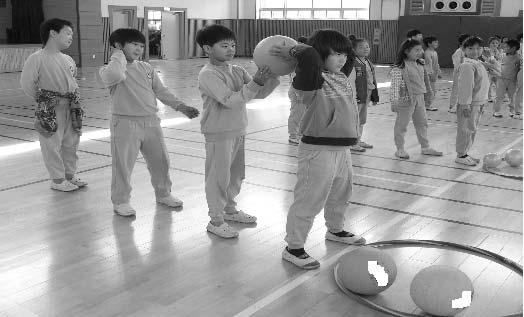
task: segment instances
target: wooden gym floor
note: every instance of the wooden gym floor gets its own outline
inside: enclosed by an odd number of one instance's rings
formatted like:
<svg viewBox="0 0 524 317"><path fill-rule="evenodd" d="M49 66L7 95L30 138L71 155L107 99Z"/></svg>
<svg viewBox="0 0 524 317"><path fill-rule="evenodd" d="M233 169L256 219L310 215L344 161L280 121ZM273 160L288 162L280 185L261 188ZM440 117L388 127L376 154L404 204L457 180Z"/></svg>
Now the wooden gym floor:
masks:
<svg viewBox="0 0 524 317"><path fill-rule="evenodd" d="M133 175L132 205L139 211L135 220L113 215L110 199L111 160L108 134L110 101L107 90L96 80L96 69L82 69L78 79L86 109L85 130L79 153L79 175L90 183L88 187L73 193L63 193L50 190L32 122L33 103L19 88L19 72L0 76L0 316L361 316L385 316L353 301L336 288L332 270L337 258L354 247L325 241L323 215L317 217L306 246L309 253L321 261L321 269L308 272L300 270L281 260L287 210L292 202L296 168L296 147L287 144L288 91L289 79L282 76L280 87L268 98L248 104L250 121L246 143L246 178L239 199L240 207L258 217L258 224L250 226L232 224L241 232L238 240L223 240L204 231L208 220L204 192L204 142L198 119L189 121L166 106L160 115L164 121L165 140L171 157L171 172L174 194L183 199L185 208L174 212L156 204L145 162L140 156ZM364 235L369 242L393 239L430 239L450 241L480 247L522 263L522 182L483 172L480 167L470 168L454 164L455 116L447 112L450 87L450 71L446 70L444 79L438 82L437 112L429 113L429 135L432 145L446 154L438 158L422 156L411 124L405 144L413 159L405 161L394 158L393 130L394 116L388 102L388 88L380 88L381 103L370 108L363 139L376 147L363 154L354 154L354 190L346 228ZM473 306L458 316L498 316L522 310L522 277L491 261L464 253L439 249L401 248L388 250L395 258L399 273L393 286L373 300L379 303L405 312L420 312L409 297L410 280L419 269L434 264L454 265L464 271L475 283ZM476 157L513 147L522 148L522 122L510 118L494 119L487 108L472 153ZM153 63L167 86L190 105L202 106L195 79L205 59ZM386 83L388 67L378 67L379 83ZM250 72L255 70L247 59L238 59Z"/></svg>

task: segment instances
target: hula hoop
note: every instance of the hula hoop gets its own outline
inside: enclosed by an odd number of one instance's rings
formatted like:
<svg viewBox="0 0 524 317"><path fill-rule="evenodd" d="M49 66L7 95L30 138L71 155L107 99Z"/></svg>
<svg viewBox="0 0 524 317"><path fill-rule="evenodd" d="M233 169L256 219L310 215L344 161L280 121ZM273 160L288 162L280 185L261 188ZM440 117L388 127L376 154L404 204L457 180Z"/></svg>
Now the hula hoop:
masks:
<svg viewBox="0 0 524 317"><path fill-rule="evenodd" d="M522 276L523 272L522 266L515 262L507 258L492 252L479 248L450 242L434 240L417 240L408 239L404 240L395 240L381 241L367 244L365 245L377 248L390 248L408 246L417 246L450 249L470 253L477 256L483 257L500 264L508 268ZM428 315L413 314L400 311L380 305L358 294L354 293L343 286L338 276L339 263L337 263L334 268L334 275L335 281L340 290L354 300L377 311L389 314L396 317L423 317ZM522 316L523 312L521 312L509 315L505 315L500 317L509 317Z"/></svg>

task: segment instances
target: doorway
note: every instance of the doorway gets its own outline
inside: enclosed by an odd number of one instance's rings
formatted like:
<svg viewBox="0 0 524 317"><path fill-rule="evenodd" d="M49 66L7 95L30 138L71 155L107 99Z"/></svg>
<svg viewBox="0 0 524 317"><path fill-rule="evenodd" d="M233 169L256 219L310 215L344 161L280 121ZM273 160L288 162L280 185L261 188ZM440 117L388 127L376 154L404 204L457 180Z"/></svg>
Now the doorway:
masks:
<svg viewBox="0 0 524 317"><path fill-rule="evenodd" d="M146 59L159 59L170 60L183 59L187 58L187 18L186 9L182 9L165 7L145 7L144 15L147 27L144 31L148 45L146 45Z"/></svg>
<svg viewBox="0 0 524 317"><path fill-rule="evenodd" d="M136 28L137 24L136 11L137 13L136 7L124 6L115 6L111 5L107 7L109 11L110 33L117 29L122 28Z"/></svg>

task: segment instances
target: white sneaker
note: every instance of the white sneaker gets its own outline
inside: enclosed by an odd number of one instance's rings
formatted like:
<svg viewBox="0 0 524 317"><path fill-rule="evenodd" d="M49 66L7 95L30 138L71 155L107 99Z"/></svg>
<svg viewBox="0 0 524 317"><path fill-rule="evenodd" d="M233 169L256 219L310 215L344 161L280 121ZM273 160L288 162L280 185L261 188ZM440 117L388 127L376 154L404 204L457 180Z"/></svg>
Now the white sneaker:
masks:
<svg viewBox="0 0 524 317"><path fill-rule="evenodd" d="M456 107L452 107L450 108L449 108L448 112L451 113L456 113L457 111Z"/></svg>
<svg viewBox="0 0 524 317"><path fill-rule="evenodd" d="M426 111L438 111L438 108L431 106L430 106L426 108Z"/></svg>
<svg viewBox="0 0 524 317"><path fill-rule="evenodd" d="M347 232L347 235L341 237L334 234L328 230L325 236L326 240L334 241L352 245L364 245L366 242L365 238L361 236Z"/></svg>
<svg viewBox="0 0 524 317"><path fill-rule="evenodd" d="M289 137L288 142L293 145L298 145L299 143L299 139L294 137Z"/></svg>
<svg viewBox="0 0 524 317"><path fill-rule="evenodd" d="M75 185L79 187L85 187L88 183L79 178L75 176L73 176L73 178L68 181Z"/></svg>
<svg viewBox="0 0 524 317"><path fill-rule="evenodd" d="M168 195L168 196L161 198L157 199L157 203L158 203L171 207L175 208L177 207L181 207L183 206L183 202L179 199L171 195Z"/></svg>
<svg viewBox="0 0 524 317"><path fill-rule="evenodd" d="M218 226L213 225L212 223L208 223L207 227L206 228L207 231L216 235L223 238L235 238L239 236L239 233L233 229L226 223L224 222L222 225Z"/></svg>
<svg viewBox="0 0 524 317"><path fill-rule="evenodd" d="M125 204L113 205L114 212L119 215L121 216L128 217L133 216L137 213L136 212L131 206L129 203L123 203Z"/></svg>
<svg viewBox="0 0 524 317"><path fill-rule="evenodd" d="M73 191L78 189L79 187L76 185L67 180L65 180L60 183L56 183L53 181L51 181L50 188L56 190L60 191L67 192Z"/></svg>
<svg viewBox="0 0 524 317"><path fill-rule="evenodd" d="M500 118L504 117L503 116L500 112L494 112L493 115L493 117Z"/></svg>
<svg viewBox="0 0 524 317"><path fill-rule="evenodd" d="M455 160L456 163L469 166L476 166L477 164L477 162L469 156L468 156L461 158L462 157L457 157Z"/></svg>
<svg viewBox="0 0 524 317"><path fill-rule="evenodd" d="M240 210L236 213L233 213L233 214L225 212L224 216L224 220L237 222L244 223L254 223L258 220L257 219L256 217L248 214Z"/></svg>
<svg viewBox="0 0 524 317"><path fill-rule="evenodd" d="M522 119L522 114L518 113L514 115L513 118L513 119L522 120L523 118Z"/></svg>
<svg viewBox="0 0 524 317"><path fill-rule="evenodd" d="M443 152L438 151L430 147L428 148L423 148L422 147L421 152L423 155L436 156L442 156L443 154Z"/></svg>
<svg viewBox="0 0 524 317"><path fill-rule="evenodd" d="M404 150L400 149L395 152L395 156L402 159L408 159L410 158L409 154Z"/></svg>
<svg viewBox="0 0 524 317"><path fill-rule="evenodd" d="M363 141L359 141L358 145L363 148L368 149L372 149L373 147L374 146Z"/></svg>
<svg viewBox="0 0 524 317"><path fill-rule="evenodd" d="M300 268L308 270L320 268L320 264L318 261L311 257L305 252L304 253L304 254L299 257L297 257L292 254L288 251L286 246L282 253L282 258L287 261L290 262Z"/></svg>
<svg viewBox="0 0 524 317"><path fill-rule="evenodd" d="M350 146L350 150L353 152L365 152L366 150L366 149L357 144L355 145Z"/></svg>

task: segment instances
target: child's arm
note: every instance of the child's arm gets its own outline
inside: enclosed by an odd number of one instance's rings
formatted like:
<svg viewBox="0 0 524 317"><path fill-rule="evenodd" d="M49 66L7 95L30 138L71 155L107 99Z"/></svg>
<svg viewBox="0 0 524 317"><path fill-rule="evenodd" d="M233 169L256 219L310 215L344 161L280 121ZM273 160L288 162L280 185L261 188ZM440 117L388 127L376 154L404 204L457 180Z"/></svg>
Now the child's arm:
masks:
<svg viewBox="0 0 524 317"><path fill-rule="evenodd" d="M259 69L254 79L243 85L239 91L234 91L227 86L224 81L219 75L219 74L213 71L205 71L200 74L198 79L199 83L199 87L203 93L211 97L216 100L222 105L228 108L242 107L249 101L255 98L263 87L256 82L260 76L258 73L262 71Z"/></svg>
<svg viewBox="0 0 524 317"><path fill-rule="evenodd" d="M110 62L106 65L100 68L99 73L103 83L108 87L117 84L126 79L126 74L125 76L127 62L126 58L122 50L118 49L112 54Z"/></svg>
<svg viewBox="0 0 524 317"><path fill-rule="evenodd" d="M165 104L169 106L175 110L181 112L188 117L192 119L198 116L199 112L196 108L188 106L180 99L170 92L167 87L165 87L163 83L156 73L153 67L151 67L152 73L152 88L155 93L156 98L157 98Z"/></svg>
<svg viewBox="0 0 524 317"><path fill-rule="evenodd" d="M454 66L457 70L462 61L462 55L461 50L457 50L452 56L452 61Z"/></svg>
<svg viewBox="0 0 524 317"><path fill-rule="evenodd" d="M464 111L469 113L471 102L472 104L472 96L474 85L474 67L470 64L460 64L458 71L458 86L457 90L458 94L458 105L463 106Z"/></svg>
<svg viewBox="0 0 524 317"><path fill-rule="evenodd" d="M274 90L280 83L279 79L276 77L270 77L254 98L255 99L263 99L270 95ZM244 83L247 84L253 80L249 73L244 69L242 67L244 79Z"/></svg>
<svg viewBox="0 0 524 317"><path fill-rule="evenodd" d="M39 64L39 62L35 56L30 56L25 62L22 70L20 82L22 90L29 96L34 99L36 99L36 94L38 91Z"/></svg>
<svg viewBox="0 0 524 317"><path fill-rule="evenodd" d="M429 75L431 75L434 73L433 64L434 64L433 57L429 49L426 49L424 52L424 59L425 63L424 67Z"/></svg>

